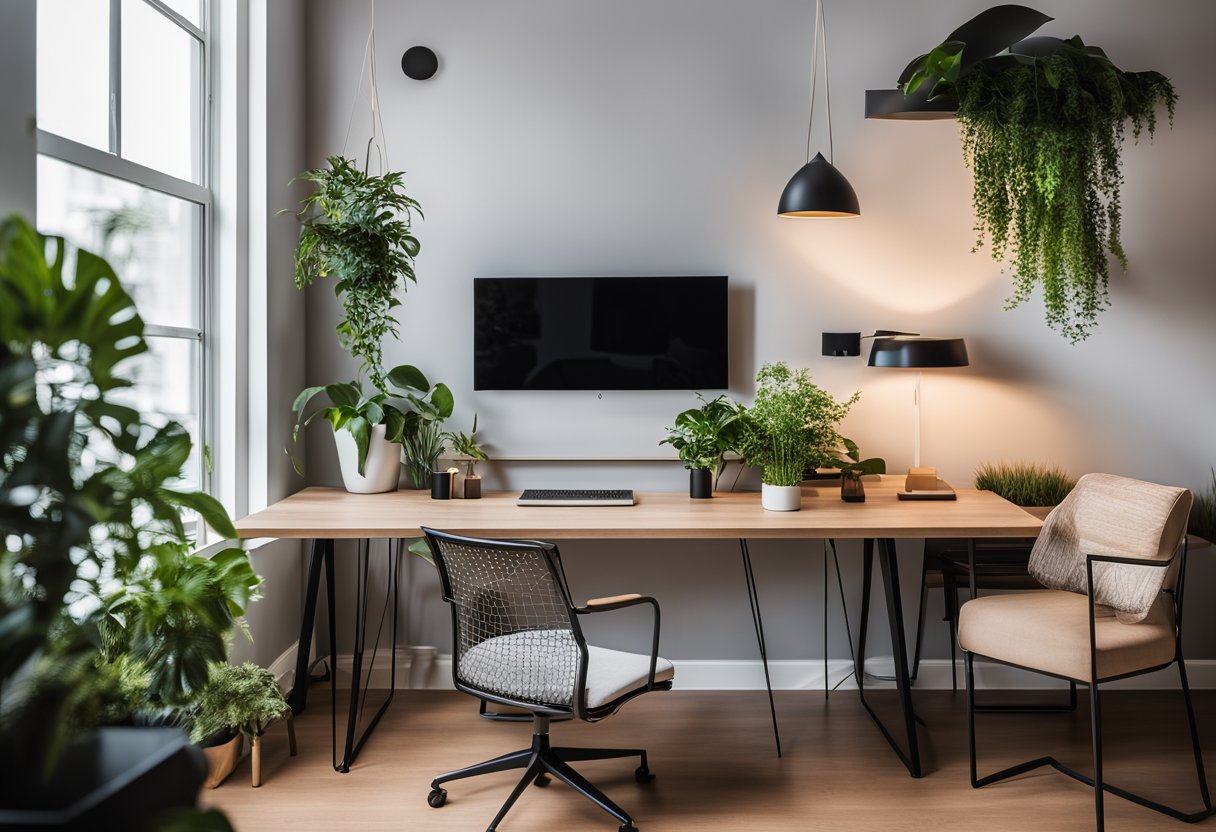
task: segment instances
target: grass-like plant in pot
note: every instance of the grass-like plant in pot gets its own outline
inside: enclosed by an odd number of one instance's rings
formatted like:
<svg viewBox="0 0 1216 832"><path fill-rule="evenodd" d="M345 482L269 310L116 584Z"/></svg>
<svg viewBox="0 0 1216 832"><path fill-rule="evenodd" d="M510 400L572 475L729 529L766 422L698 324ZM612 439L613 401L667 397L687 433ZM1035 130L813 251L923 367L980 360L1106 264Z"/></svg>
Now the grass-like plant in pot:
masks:
<svg viewBox="0 0 1216 832"><path fill-rule="evenodd" d="M206 682L209 664L227 658L227 639L249 603L258 597L260 583L244 551L233 547L208 558L195 555L180 512L189 508L223 537L237 537L229 517L214 497L178 487L193 446L188 433L174 421L155 427L121 400L131 359L147 351L143 322L116 274L104 260L83 250L70 251L62 238L43 236L17 217L0 223L0 529L0 741L0 747L21 751L0 755L0 805L34 811L60 811L75 803L98 770L89 753L118 752L129 728L100 727L133 722L150 712L185 708ZM165 806L156 765L146 770L133 769L124 805ZM180 780L167 739L158 752ZM132 816L132 829L148 819Z"/></svg>
<svg viewBox="0 0 1216 832"><path fill-rule="evenodd" d="M1014 284L1007 309L1028 301L1037 286L1042 289L1047 323L1074 343L1089 337L1101 310L1108 306L1108 260L1113 257L1126 271L1128 260L1121 241L1121 149L1128 124L1135 139L1156 132L1158 111L1165 110L1172 122L1177 95L1170 80L1156 71L1122 71L1100 48L1085 44L1079 36L1066 39L1041 36L1019 40L1049 18L1020 6L1001 6L983 14L957 30L954 36L913 61L899 79L905 94L926 95L929 101L956 105L965 158L974 176L973 204L977 218L977 249L987 236L995 260L1010 255ZM992 45L993 32L984 32L983 18L994 21L1005 17L1008 49L991 56L967 51Z"/></svg>
<svg viewBox="0 0 1216 832"><path fill-rule="evenodd" d="M980 490L990 491L1019 506L1034 508L1054 507L1064 500L1075 485L1075 481L1059 466L1033 462L987 462L978 466L975 477L975 487Z"/></svg>
<svg viewBox="0 0 1216 832"><path fill-rule="evenodd" d="M302 289L321 279L332 279L344 313L336 328L341 345L359 362L359 378L352 382L318 386L303 390L292 407L298 418L293 440L298 438L299 429L316 415L305 417L305 409L312 398L324 390L332 403L320 411L333 427L346 489L363 494L396 489L400 454L392 444L401 442L406 425L404 411L388 403L387 374L382 362L384 339L398 336L398 322L392 311L401 304L400 296L415 279L414 261L420 250L419 240L410 232L414 212L421 216L419 204L404 193L401 172L372 175L360 170L351 160L332 155L327 168L309 169L296 178L314 184L314 191L303 199L296 214L302 225L296 253L294 274L297 287Z"/></svg>
<svg viewBox="0 0 1216 832"><path fill-rule="evenodd" d="M700 499L712 497L714 485L723 465L723 454L734 449L739 419L739 408L722 394L708 401L698 392L701 406L684 411L677 415L674 426L668 429L668 435L659 444L670 444L677 451L679 458L690 472L690 497Z"/></svg>
<svg viewBox="0 0 1216 832"><path fill-rule="evenodd" d="M190 733L190 740L211 750L208 756L210 771L206 785L214 789L230 774L239 758L241 742L247 739L253 748L254 760L254 785L260 784L260 743L262 735L272 722L290 717L291 710L271 672L247 661L239 667L222 662L211 666L208 682L196 698ZM294 730L290 740L294 747Z"/></svg>
<svg viewBox="0 0 1216 832"><path fill-rule="evenodd" d="M754 404L739 410L737 450L749 465L763 468L762 503L767 510L790 511L800 509L801 483L805 469L832 464L836 449L844 442L836 429L860 395L856 392L845 402L838 402L831 394L814 384L807 369L791 370L785 362L764 364L756 376L757 390Z"/></svg>
<svg viewBox="0 0 1216 832"><path fill-rule="evenodd" d="M402 365L392 369L388 374L389 387L407 403L404 410L405 419L401 439L408 476L412 487L419 489L430 488L431 476L443 451L448 434L443 430L443 422L452 415L455 400L448 386L441 382L432 385L424 374L414 365Z"/></svg>

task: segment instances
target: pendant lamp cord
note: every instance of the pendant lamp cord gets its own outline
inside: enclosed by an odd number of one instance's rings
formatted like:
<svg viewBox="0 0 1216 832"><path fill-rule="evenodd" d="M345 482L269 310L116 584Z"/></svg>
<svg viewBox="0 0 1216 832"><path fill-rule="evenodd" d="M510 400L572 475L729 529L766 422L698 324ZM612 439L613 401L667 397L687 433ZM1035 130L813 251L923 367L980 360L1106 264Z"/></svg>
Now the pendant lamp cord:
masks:
<svg viewBox="0 0 1216 832"><path fill-rule="evenodd" d="M826 28L826 20L822 0L816 0L816 11L813 36L810 109L808 123L806 149L806 160L809 164L811 157L811 143L814 111L817 87L817 77L819 65L819 44L822 36L823 69L825 80L825 102L827 109L827 121L829 136L829 162L834 164L834 151L831 120L830 89Z"/></svg>
<svg viewBox="0 0 1216 832"><path fill-rule="evenodd" d="M365 46L361 68L351 106L342 152L344 156L348 147L356 109L363 92L363 82L365 77L369 77L370 91L368 102L370 108L371 130L365 154L364 173L369 173L372 147L376 148L378 162L381 175L387 171L388 161L387 145L378 96L378 80L376 68L376 42L375 38L376 18L376 0L371 0L371 23L368 37Z"/></svg>

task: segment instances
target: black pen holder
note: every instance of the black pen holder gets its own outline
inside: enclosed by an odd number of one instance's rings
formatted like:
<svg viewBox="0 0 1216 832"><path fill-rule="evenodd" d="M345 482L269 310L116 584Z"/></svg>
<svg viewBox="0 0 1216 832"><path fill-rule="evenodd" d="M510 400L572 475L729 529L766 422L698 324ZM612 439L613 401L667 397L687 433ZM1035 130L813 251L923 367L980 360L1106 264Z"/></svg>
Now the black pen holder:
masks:
<svg viewBox="0 0 1216 832"><path fill-rule="evenodd" d="M431 498L446 500L451 498L452 490L452 474L447 471L436 471L431 473Z"/></svg>

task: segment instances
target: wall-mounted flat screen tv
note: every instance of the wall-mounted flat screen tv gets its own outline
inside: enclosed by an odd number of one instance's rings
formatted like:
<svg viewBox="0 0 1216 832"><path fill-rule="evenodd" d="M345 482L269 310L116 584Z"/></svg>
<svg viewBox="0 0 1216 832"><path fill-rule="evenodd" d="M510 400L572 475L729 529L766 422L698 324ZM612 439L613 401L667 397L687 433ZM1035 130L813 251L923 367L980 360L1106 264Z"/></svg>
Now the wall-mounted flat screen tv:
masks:
<svg viewBox="0 0 1216 832"><path fill-rule="evenodd" d="M478 390L714 390L728 387L728 293L726 276L612 277L478 278L474 279L474 387Z"/></svg>

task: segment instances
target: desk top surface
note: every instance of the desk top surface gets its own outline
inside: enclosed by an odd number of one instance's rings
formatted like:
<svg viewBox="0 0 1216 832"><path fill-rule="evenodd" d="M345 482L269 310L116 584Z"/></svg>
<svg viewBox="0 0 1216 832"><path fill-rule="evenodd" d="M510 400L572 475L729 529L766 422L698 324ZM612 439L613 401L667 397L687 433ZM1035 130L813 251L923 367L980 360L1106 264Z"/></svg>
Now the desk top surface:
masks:
<svg viewBox="0 0 1216 832"><path fill-rule="evenodd" d="M480 500L431 500L428 492L403 490L371 495L352 494L337 488L309 487L235 523L242 538L390 538L419 536L421 526L474 536L560 539L636 538L640 539L771 538L812 538L1035 537L1042 521L992 493L958 488L956 501L901 501L896 498L903 476L865 477L866 503L843 503L838 483L804 486L800 512L770 512L762 508L758 492L717 493L713 499L692 500L684 493L639 491L635 507L515 506L519 491L489 492Z"/></svg>

